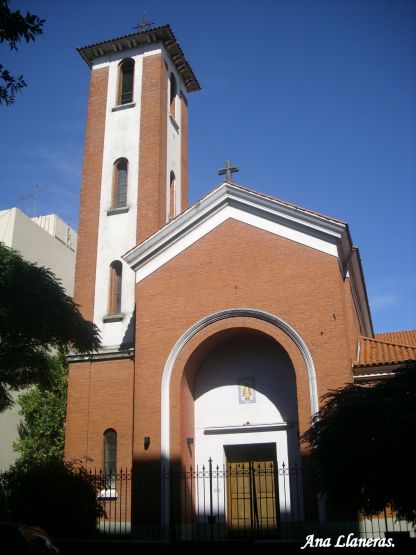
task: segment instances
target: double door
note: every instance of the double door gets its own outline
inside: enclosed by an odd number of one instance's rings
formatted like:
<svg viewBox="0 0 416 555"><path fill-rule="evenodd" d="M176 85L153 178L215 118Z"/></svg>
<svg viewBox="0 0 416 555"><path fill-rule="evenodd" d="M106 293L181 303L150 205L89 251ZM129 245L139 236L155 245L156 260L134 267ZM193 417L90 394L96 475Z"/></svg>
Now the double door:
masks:
<svg viewBox="0 0 416 555"><path fill-rule="evenodd" d="M244 460L227 462L227 523L228 533L233 536L267 536L276 535L278 531L278 501L276 463L273 459L266 460Z"/></svg>

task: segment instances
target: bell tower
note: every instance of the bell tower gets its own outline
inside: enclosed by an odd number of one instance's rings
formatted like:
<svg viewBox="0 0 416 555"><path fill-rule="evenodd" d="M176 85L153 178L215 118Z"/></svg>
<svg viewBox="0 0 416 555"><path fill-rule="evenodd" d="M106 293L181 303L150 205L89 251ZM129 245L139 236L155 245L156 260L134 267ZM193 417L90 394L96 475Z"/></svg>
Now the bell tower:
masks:
<svg viewBox="0 0 416 555"><path fill-rule="evenodd" d="M86 318L94 321L101 331L103 347L109 350L133 343L131 322L134 308L134 274L125 265L120 256L154 233L186 208L188 200L188 134L187 93L199 90L199 85L170 27L163 26L79 48L79 53L91 69L91 74L79 220L79 241L75 288L75 298Z"/></svg>
<svg viewBox="0 0 416 555"><path fill-rule="evenodd" d="M135 276L121 256L150 236L188 207L188 129L187 94L201 88L170 27L166 25L79 48L79 53L91 70L80 205L77 259L74 297L85 318L93 321L101 331L102 347L98 353L70 356L65 454L68 459L87 458L92 466L109 469L111 465L103 454L103 445L108 447L108 453L117 453L117 466L131 467L133 448L135 360L134 354Z"/></svg>

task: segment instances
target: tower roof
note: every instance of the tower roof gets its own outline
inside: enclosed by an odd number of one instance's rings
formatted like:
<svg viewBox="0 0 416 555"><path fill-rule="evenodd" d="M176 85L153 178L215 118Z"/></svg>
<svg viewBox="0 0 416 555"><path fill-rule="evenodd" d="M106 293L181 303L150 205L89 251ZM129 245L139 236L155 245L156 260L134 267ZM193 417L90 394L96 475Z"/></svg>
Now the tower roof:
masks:
<svg viewBox="0 0 416 555"><path fill-rule="evenodd" d="M139 46L160 42L163 44L175 66L178 72L182 77L188 92L192 92L197 91L201 88L195 75L169 25L162 26L112 39L77 48L78 52L90 68L93 60L110 53L119 52Z"/></svg>

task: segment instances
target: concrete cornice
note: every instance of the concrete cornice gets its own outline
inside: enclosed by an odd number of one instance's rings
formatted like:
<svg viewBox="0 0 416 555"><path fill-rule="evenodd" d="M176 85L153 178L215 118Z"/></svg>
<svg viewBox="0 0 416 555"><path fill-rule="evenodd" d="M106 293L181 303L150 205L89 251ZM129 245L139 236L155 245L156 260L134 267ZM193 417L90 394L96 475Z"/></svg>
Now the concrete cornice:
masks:
<svg viewBox="0 0 416 555"><path fill-rule="evenodd" d="M351 248L347 226L345 223L334 220L243 188L227 183L223 183L149 238L125 254L123 258L132 268L136 270L195 228L202 224L226 206L232 207L295 230L337 246L339 257L342 264L346 261Z"/></svg>
<svg viewBox="0 0 416 555"><path fill-rule="evenodd" d="M271 431L284 430L294 426L294 422L276 422L278 423L260 424L252 424L234 425L218 427L209 427L204 429L204 435L210 435L244 433L260 432Z"/></svg>
<svg viewBox="0 0 416 555"><path fill-rule="evenodd" d="M396 375L396 370L402 366L401 364L387 364L385 365L374 366L368 367L358 367L353 368L353 375L354 383L357 383L369 381L386 379L390 378Z"/></svg>
<svg viewBox="0 0 416 555"><path fill-rule="evenodd" d="M96 361L111 360L126 359L126 358L130 359L134 357L134 349L133 347L121 350L120 347L115 347L113 348L103 349L97 352L93 353L70 353L66 358L67 362L70 363L89 362Z"/></svg>
<svg viewBox="0 0 416 555"><path fill-rule="evenodd" d="M172 30L169 25L166 25L139 32L134 33L120 37L86 46L77 49L79 53L89 67L92 67L94 60L101 58L107 55L128 50L142 46L147 46L150 44L161 43L181 76L185 84L187 92L192 92L197 91L201 88L195 75L190 65L187 61L181 48Z"/></svg>
<svg viewBox="0 0 416 555"><path fill-rule="evenodd" d="M369 307L367 292L362 269L358 248L352 246L351 251L351 256L349 256L346 265L348 269L351 283L351 288L354 301L362 332L362 335L372 337L374 333L373 330L371 315Z"/></svg>

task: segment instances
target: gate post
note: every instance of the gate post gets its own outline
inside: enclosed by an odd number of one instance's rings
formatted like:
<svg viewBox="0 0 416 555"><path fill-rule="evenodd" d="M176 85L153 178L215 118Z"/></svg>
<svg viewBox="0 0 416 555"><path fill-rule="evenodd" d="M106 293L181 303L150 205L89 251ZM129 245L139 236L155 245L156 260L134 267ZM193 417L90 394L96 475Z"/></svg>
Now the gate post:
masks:
<svg viewBox="0 0 416 555"><path fill-rule="evenodd" d="M212 474L212 459L210 456L209 461L209 484L210 506L210 513L208 519L208 521L210 525L210 540L213 541L214 531L215 517L213 514L213 495Z"/></svg>

